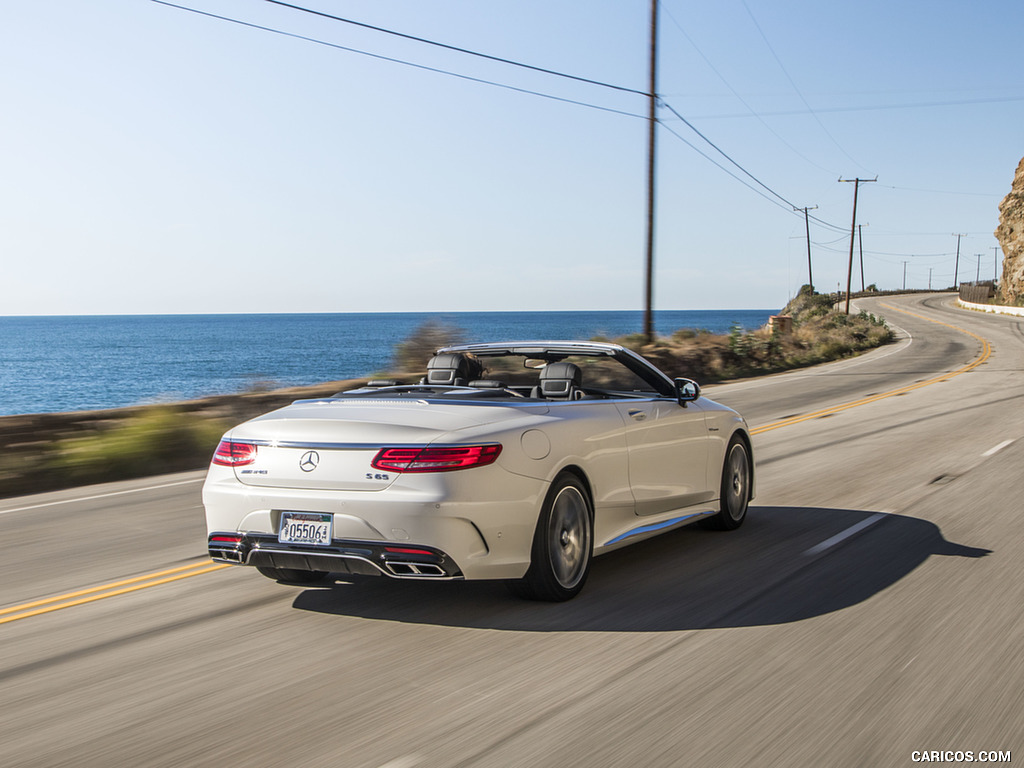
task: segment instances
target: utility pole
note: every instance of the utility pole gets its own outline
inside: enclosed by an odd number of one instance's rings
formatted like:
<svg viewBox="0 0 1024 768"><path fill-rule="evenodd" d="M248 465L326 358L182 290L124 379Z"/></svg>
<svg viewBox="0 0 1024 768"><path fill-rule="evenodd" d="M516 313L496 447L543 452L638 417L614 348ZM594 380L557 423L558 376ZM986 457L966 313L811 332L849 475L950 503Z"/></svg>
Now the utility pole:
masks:
<svg viewBox="0 0 1024 768"><path fill-rule="evenodd" d="M904 259L903 264L904 267L903 272L903 289L905 292L906 288L906 272L908 261Z"/></svg>
<svg viewBox="0 0 1024 768"><path fill-rule="evenodd" d="M651 344L654 338L653 307L653 274L655 207L655 163L657 108L657 48L658 0L651 0L650 23L650 50L649 73L647 193L647 212L645 290L644 336L646 343Z"/></svg>
<svg viewBox="0 0 1024 768"><path fill-rule="evenodd" d="M976 278L975 285L977 285L980 281L980 259L983 254L976 254L977 262Z"/></svg>
<svg viewBox="0 0 1024 768"><path fill-rule="evenodd" d="M933 267L929 267L929 271L928 290L930 291L932 288L932 277Z"/></svg>
<svg viewBox="0 0 1024 768"><path fill-rule="evenodd" d="M858 225L858 243L860 255L860 270L862 287L861 292L865 292L865 284L864 271L863 254L862 231L862 225Z"/></svg>
<svg viewBox="0 0 1024 768"><path fill-rule="evenodd" d="M958 269L960 253L960 244L961 238L965 235L958 233L954 233L954 235L957 239L957 245L955 266L954 275L954 288L959 289Z"/></svg>
<svg viewBox="0 0 1024 768"><path fill-rule="evenodd" d="M845 314L849 315L850 305L850 297L852 278L853 256L854 242L856 231L856 214L859 185L863 183L877 182L877 176L873 179L860 179L859 177L852 180L839 178L839 182L850 182L855 183L855 189L851 230L848 273Z"/></svg>
<svg viewBox="0 0 1024 768"><path fill-rule="evenodd" d="M998 252L1001 248L998 246L992 246L991 248L994 252L994 282L998 282Z"/></svg>
<svg viewBox="0 0 1024 768"><path fill-rule="evenodd" d="M804 212L805 216L805 226L807 245L808 269L808 283L812 296L814 292L811 258L811 243L809 233L809 219L808 210L817 209L818 206L809 207L799 208L794 207L794 210L800 210Z"/></svg>

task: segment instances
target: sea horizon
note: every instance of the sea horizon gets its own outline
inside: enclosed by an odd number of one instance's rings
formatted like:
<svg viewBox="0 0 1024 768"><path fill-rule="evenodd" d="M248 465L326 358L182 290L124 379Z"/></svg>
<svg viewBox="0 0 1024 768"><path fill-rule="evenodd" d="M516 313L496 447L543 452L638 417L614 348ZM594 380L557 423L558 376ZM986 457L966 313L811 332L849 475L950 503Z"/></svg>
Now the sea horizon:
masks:
<svg viewBox="0 0 1024 768"><path fill-rule="evenodd" d="M549 314L637 313L643 316L644 310L628 309L566 309L544 310L488 309L490 310L334 310L295 312L243 312L239 311L211 312L77 313L20 313L8 314L0 313L0 319L11 318L111 318L146 317L214 317L253 316L290 316L357 315L450 315L501 314L513 313L522 314L542 313ZM653 310L651 314L688 312L697 313L738 312L768 312L774 314L782 310L762 308L747 308L733 307L729 308L671 309L661 308Z"/></svg>
<svg viewBox="0 0 1024 768"><path fill-rule="evenodd" d="M255 389L305 385L366 377L386 371L398 344L427 322L457 330L457 341L613 339L642 331L643 310L596 310L512 311L492 310L455 312L230 313L102 315L0 315L0 415L8 415L93 410L194 399ZM737 309L729 310L659 310L654 313L655 333L665 337L682 328L704 329L714 333L727 333L735 324L748 331L764 325L777 309Z"/></svg>

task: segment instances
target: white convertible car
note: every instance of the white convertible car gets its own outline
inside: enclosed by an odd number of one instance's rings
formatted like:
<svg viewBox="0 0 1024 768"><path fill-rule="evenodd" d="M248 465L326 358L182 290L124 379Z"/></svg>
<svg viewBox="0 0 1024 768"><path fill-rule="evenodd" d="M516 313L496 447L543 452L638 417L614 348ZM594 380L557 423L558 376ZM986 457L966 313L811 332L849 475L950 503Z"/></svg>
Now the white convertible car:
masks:
<svg viewBox="0 0 1024 768"><path fill-rule="evenodd" d="M749 431L741 415L700 395L699 385L688 379L671 379L640 356L620 346L606 343L543 341L462 345L438 350L420 382L370 381L366 386L323 399L303 400L230 429L218 446L203 489L210 557L219 562L253 566L265 576L290 583L315 583L330 573L384 575L399 579L505 579L523 597L555 601L570 599L583 588L593 557L697 520L724 531L742 524L755 486Z"/></svg>

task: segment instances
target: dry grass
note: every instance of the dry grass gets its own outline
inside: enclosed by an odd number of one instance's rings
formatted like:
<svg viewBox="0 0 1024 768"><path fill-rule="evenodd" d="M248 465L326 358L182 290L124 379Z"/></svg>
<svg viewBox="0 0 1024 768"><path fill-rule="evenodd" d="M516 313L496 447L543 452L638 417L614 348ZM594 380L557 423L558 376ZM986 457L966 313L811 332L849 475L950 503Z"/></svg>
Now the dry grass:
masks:
<svg viewBox="0 0 1024 768"><path fill-rule="evenodd" d="M634 336L618 339L620 343L640 353L671 376L684 376L706 383L759 375L812 365L854 355L862 351L890 342L894 335L880 318L864 313L849 316L832 310L829 297L803 293L782 312L793 317L793 331L788 335L764 328L744 333L737 326L727 335L717 335L702 331L683 329L666 338L660 338L650 345L643 344L642 338Z"/></svg>

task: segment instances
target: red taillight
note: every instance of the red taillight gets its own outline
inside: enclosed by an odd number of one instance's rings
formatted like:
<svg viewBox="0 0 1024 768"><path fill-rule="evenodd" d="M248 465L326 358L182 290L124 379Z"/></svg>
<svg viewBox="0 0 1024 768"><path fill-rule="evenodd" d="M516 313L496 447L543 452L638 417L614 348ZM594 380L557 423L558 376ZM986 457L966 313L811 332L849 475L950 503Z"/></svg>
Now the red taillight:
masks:
<svg viewBox="0 0 1024 768"><path fill-rule="evenodd" d="M242 541L242 535L219 535L215 534L210 536L209 542L229 543L236 544Z"/></svg>
<svg viewBox="0 0 1024 768"><path fill-rule="evenodd" d="M221 440L213 456L212 463L221 466L242 466L254 463L256 459L257 446L249 443L236 442L228 440Z"/></svg>
<svg viewBox="0 0 1024 768"><path fill-rule="evenodd" d="M385 547L385 552L390 553L413 555L437 556L437 553L433 551L423 549L407 547Z"/></svg>
<svg viewBox="0 0 1024 768"><path fill-rule="evenodd" d="M496 460L502 449L500 443L474 446L441 446L418 448L385 448L380 450L372 462L372 468L397 472L444 472L488 465Z"/></svg>

